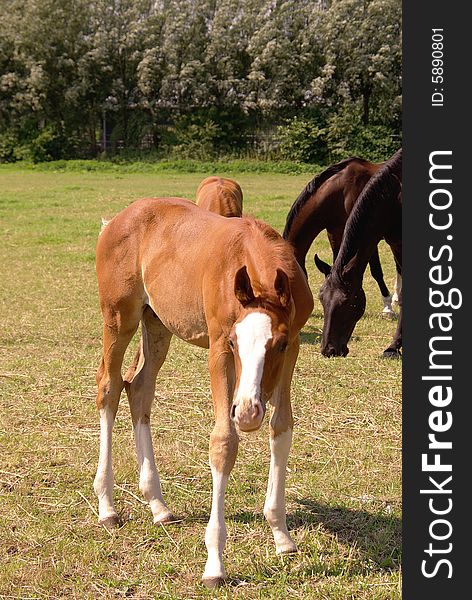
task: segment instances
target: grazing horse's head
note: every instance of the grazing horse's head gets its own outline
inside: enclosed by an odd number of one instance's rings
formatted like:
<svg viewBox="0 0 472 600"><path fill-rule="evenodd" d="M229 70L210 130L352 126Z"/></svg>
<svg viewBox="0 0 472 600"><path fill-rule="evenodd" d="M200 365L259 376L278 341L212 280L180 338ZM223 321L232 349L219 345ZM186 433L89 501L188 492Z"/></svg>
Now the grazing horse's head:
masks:
<svg viewBox="0 0 472 600"><path fill-rule="evenodd" d="M315 254L315 262L319 270L325 274L325 280L320 289L319 298L322 304L324 312L324 318L323 333L321 345L321 353L326 357L339 356L346 356L349 351L347 344L357 322L364 314L366 303L366 298L362 286L362 278L357 277L351 263L346 266L341 274L331 274L331 267Z"/></svg>
<svg viewBox="0 0 472 600"><path fill-rule="evenodd" d="M272 395L280 379L289 340L289 323L291 308L291 295L288 275L282 270L278 268L274 278L273 290L267 298L255 295L245 265L236 274L234 284L234 293L242 308L239 316L232 327L228 339L228 343L234 357L235 371L236 378L231 417L240 430L247 432L259 429L265 413L267 401Z"/></svg>

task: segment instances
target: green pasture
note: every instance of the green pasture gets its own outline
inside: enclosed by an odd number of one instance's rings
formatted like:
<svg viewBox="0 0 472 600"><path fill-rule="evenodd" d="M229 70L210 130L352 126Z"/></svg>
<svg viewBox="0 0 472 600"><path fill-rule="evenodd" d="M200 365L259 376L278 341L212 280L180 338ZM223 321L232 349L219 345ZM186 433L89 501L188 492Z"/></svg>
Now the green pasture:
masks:
<svg viewBox="0 0 472 600"><path fill-rule="evenodd" d="M166 501L181 521L169 526L155 526L138 490L134 444L126 397L122 397L114 437L115 501L124 525L114 532L97 526L96 501L92 487L98 455L99 426L95 405L95 373L100 357L101 327L94 268L94 252L101 217L110 217L138 197L171 195L193 198L199 181L213 172L130 173L115 171L30 170L11 166L0 168L1 283L0 360L0 598L292 598L325 600L400 599L401 579L401 363L379 358L394 332L395 324L382 318L380 296L370 274L366 274L367 311L356 327L348 358L325 359L319 352L322 312L317 296L322 277L309 259L309 279L315 298L315 311L301 333L302 344L292 387L295 428L287 484L288 523L300 552L288 558L277 558L270 529L262 517L269 457L267 424L259 432L242 436L238 460L231 477L227 497L228 542L225 555L228 583L217 591L208 591L199 583L205 562L204 529L210 512L211 480L207 455L212 413L205 351L174 340L158 381L152 424L158 465ZM245 198L245 213L260 217L281 231L290 205L313 174L237 173ZM383 242L380 253L388 284L393 287L394 262ZM316 252L331 261L325 234L316 242Z"/></svg>

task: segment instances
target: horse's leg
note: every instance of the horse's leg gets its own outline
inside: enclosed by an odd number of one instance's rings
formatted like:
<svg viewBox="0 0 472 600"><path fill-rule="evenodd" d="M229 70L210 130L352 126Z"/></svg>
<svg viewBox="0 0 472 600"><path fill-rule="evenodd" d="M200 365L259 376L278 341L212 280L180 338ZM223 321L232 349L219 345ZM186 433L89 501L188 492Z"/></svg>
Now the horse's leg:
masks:
<svg viewBox="0 0 472 600"><path fill-rule="evenodd" d="M396 263L396 269L397 271L396 278L394 286L394 292L392 296L392 305L399 305L399 297L402 287L402 282L401 267L399 266L397 260Z"/></svg>
<svg viewBox="0 0 472 600"><path fill-rule="evenodd" d="M125 386L128 397L132 417L139 469L139 488L145 499L149 502L155 523L162 523L176 520L167 506L162 496L160 481L155 462L150 423L151 408L154 397L156 377L166 357L172 335L154 313L150 307L146 307L143 312L142 323L142 333L139 350L132 365L125 376Z"/></svg>
<svg viewBox="0 0 472 600"><path fill-rule="evenodd" d="M394 312L392 309L392 299L389 291L385 283L384 279L378 251L378 247L376 247L369 261L370 270L373 278L374 278L378 285L380 290L384 307L382 313L383 316L394 317Z"/></svg>
<svg viewBox="0 0 472 600"><path fill-rule="evenodd" d="M384 358L397 358L401 356L400 349L402 346L402 292L400 289L399 299L398 303L400 308L399 314L396 331L393 339L391 343L388 348L384 350L383 355Z"/></svg>
<svg viewBox="0 0 472 600"><path fill-rule="evenodd" d="M234 384L234 366L232 358L222 344L210 344L209 362L211 385L215 416L215 425L210 437L210 446L209 450L213 489L212 494L212 504L210 518L206 529L205 540L208 555L202 579L206 586L212 588L221 584L225 578L225 571L222 556L226 540L226 527L224 517L224 499L229 475L235 463L239 440L234 424L230 417L230 412L233 398Z"/></svg>
<svg viewBox="0 0 472 600"><path fill-rule="evenodd" d="M402 290L400 289L398 300L399 310L399 316L396 331L393 339L388 348L384 350L383 357L388 358L396 358L400 356L400 349L402 346ZM402 245L401 240L396 242L388 242L391 248L394 256L397 267L397 273L401 274L402 258Z"/></svg>
<svg viewBox="0 0 472 600"><path fill-rule="evenodd" d="M112 431L118 407L120 397L124 384L121 373L121 367L125 351L139 324L139 316L135 315L127 318L122 314L109 310L104 313L103 346L103 354L96 378L98 389L96 401L100 416L100 445L98 466L94 482L94 489L99 501L99 523L109 526L117 526L119 520L112 499L114 481L113 477L112 456Z"/></svg>
<svg viewBox="0 0 472 600"><path fill-rule="evenodd" d="M271 399L272 413L270 420L270 446L271 454L269 476L266 498L264 508L264 514L272 530L276 547L277 554L296 552L297 548L289 534L286 522L285 493L286 467L291 446L293 425L293 421L290 398L290 388L293 371L298 354L299 342L298 338L288 349L281 379Z"/></svg>

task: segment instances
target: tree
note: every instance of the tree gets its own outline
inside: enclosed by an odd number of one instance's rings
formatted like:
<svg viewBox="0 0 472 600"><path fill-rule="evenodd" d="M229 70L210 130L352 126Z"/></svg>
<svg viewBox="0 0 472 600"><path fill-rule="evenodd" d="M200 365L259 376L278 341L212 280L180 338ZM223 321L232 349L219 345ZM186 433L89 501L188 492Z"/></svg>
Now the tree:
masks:
<svg viewBox="0 0 472 600"><path fill-rule="evenodd" d="M0 31L0 135L37 148L37 155L52 157L96 153L105 118L114 141L123 140L126 147L138 147L151 137L157 147L163 127L173 127L182 139L186 139L185 128L191 128L193 139L205 136L218 152L238 147L252 138L247 134L299 116L290 131L299 131L301 121L312 131L326 131L326 141L337 139L347 123L353 137L360 135L356 126L376 126L366 138L383 136L385 131L399 129L401 110L401 5L395 0L74 0L0 0L2 27Z"/></svg>
<svg viewBox="0 0 472 600"><path fill-rule="evenodd" d="M318 69L320 58L314 45L310 46L305 43L307 26L313 11L318 12L318 3L304 0L267 0L258 13L258 26L250 40L249 51L252 61L248 77L251 83L249 97L245 100L248 107L257 108L266 113L279 113L287 109L300 109L304 107L305 91L309 81L308 76Z"/></svg>
<svg viewBox="0 0 472 600"><path fill-rule="evenodd" d="M143 99L139 84L138 69L148 46L148 27L155 3L151 0L97 0L93 2L89 0L91 12L91 21L90 50L82 59L80 66L83 80L89 87L88 98L93 104L95 112L106 112L114 124L115 136L128 143L131 132L129 127L131 115L137 115L143 107Z"/></svg>
<svg viewBox="0 0 472 600"><path fill-rule="evenodd" d="M249 82L247 78L252 61L249 51L250 40L257 27L258 6L259 2L252 0L221 0L217 4L213 19L209 28L209 41L206 51L206 61L210 75L211 92L215 100L215 104L221 108L240 108L244 106L249 89Z"/></svg>
<svg viewBox="0 0 472 600"><path fill-rule="evenodd" d="M376 120L392 123L398 117L401 105L401 4L397 0L338 0L332 2L329 8L323 12L315 34L324 50L325 59L321 75L313 80L311 87L312 99L331 107L349 103L360 103L363 125L370 123L373 112Z"/></svg>

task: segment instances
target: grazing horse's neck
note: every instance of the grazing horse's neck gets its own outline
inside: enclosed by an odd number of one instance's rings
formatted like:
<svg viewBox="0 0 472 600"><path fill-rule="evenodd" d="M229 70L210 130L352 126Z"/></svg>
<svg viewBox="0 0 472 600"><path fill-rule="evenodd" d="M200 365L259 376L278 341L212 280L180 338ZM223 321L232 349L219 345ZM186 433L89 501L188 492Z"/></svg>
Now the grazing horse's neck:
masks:
<svg viewBox="0 0 472 600"><path fill-rule="evenodd" d="M385 205L378 205L374 210L370 210L368 215L358 210L354 210L351 214L347 222L342 244L338 255L333 265L332 272L334 276L338 276L342 279L342 273L344 269L349 263L359 275L360 283L371 256L384 234L384 224L387 219L390 212Z"/></svg>
<svg viewBox="0 0 472 600"><path fill-rule="evenodd" d="M401 174L402 156L400 149L394 156L384 163L382 167L371 179L362 192L356 204L347 221L342 244L331 273L342 280L342 272L349 262L358 274L361 284L363 275L371 256L381 239L387 235L395 224L401 223L401 203L400 199L401 189Z"/></svg>
<svg viewBox="0 0 472 600"><path fill-rule="evenodd" d="M349 252L345 251L344 255L339 254L334 264L331 272L331 276L343 282L343 273L344 269L348 264L355 274L353 281L360 286L362 286L363 276L371 257L382 236L373 236L371 240L364 244L358 246L357 249L351 248Z"/></svg>
<svg viewBox="0 0 472 600"><path fill-rule="evenodd" d="M326 227L326 218L321 218L320 214L321 202L324 198L319 198L319 193L321 186L335 175L341 172L352 163L355 162L371 164L357 157L351 157L329 167L314 177L305 187L293 204L287 216L286 224L283 233L283 238L291 242L296 250L296 257L299 264L304 264L305 257L311 244L320 231Z"/></svg>

